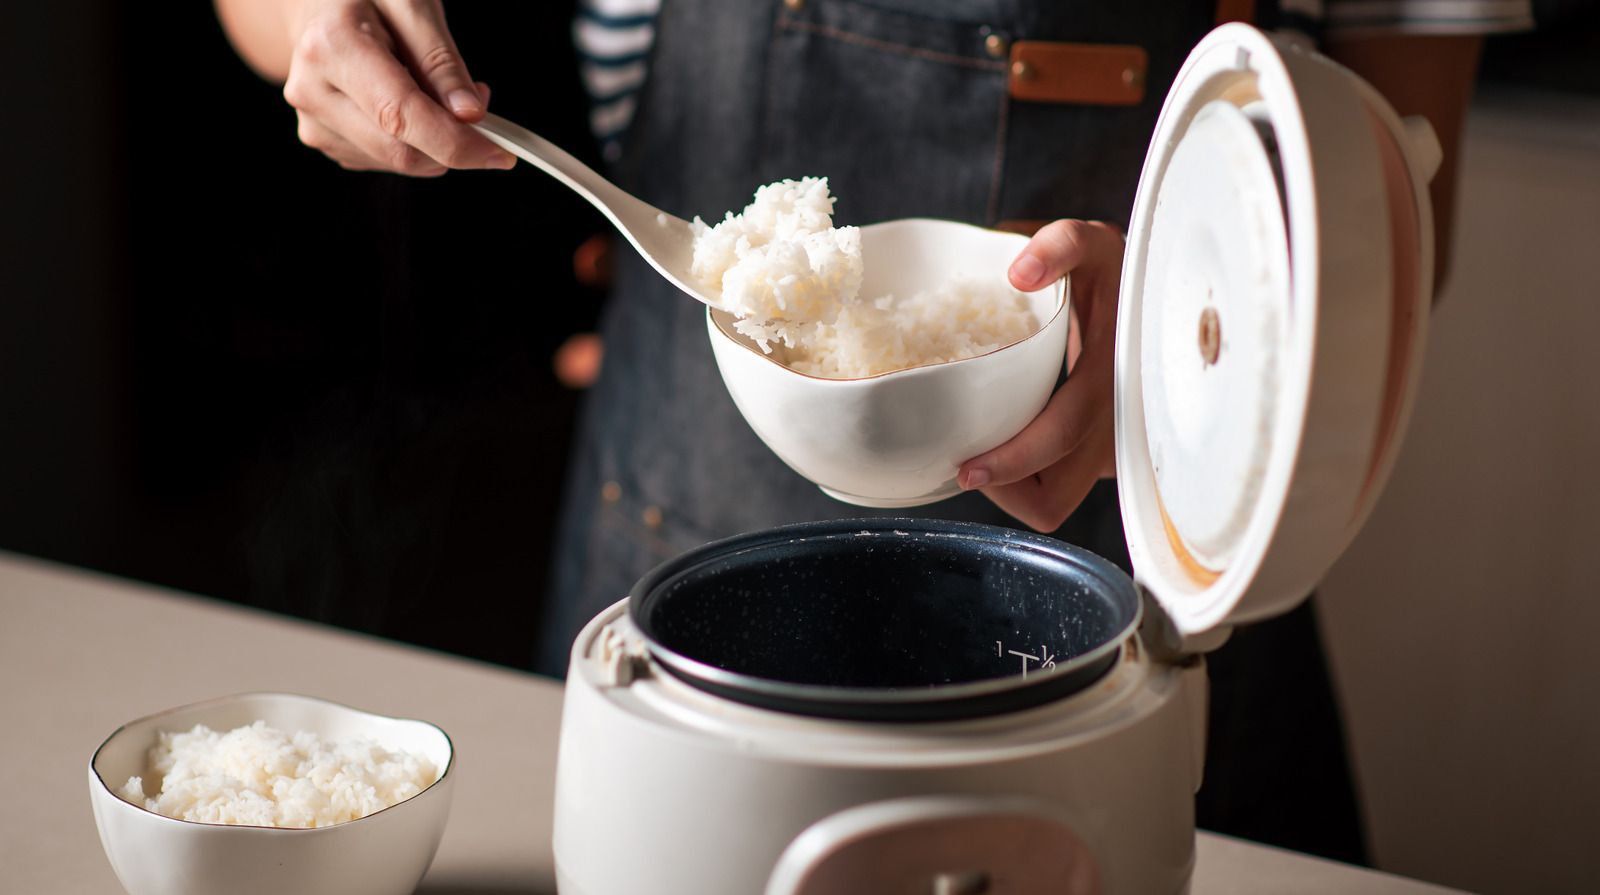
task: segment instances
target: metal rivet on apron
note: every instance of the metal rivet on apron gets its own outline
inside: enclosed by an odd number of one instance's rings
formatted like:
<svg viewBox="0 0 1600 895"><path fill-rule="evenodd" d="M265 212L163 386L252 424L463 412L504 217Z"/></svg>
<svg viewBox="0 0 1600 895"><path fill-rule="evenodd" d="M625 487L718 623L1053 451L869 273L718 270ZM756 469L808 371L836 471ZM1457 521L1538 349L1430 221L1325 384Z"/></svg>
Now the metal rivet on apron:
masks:
<svg viewBox="0 0 1600 895"><path fill-rule="evenodd" d="M785 7L792 11L797 11L803 8L806 0L784 0Z"/></svg>
<svg viewBox="0 0 1600 895"><path fill-rule="evenodd" d="M985 37L984 46L986 51L992 58L1001 58L1007 55L1009 51L1009 43L1005 38L997 34L990 33Z"/></svg>
<svg viewBox="0 0 1600 895"><path fill-rule="evenodd" d="M1130 87L1138 87L1142 85L1144 81L1144 70L1139 68L1131 67L1124 70L1122 74L1122 80L1124 84Z"/></svg>
<svg viewBox="0 0 1600 895"><path fill-rule="evenodd" d="M662 527L663 521L663 515L660 507L650 506L644 509L641 514L641 520L646 527L653 531L658 531Z"/></svg>
<svg viewBox="0 0 1600 895"><path fill-rule="evenodd" d="M1011 71L1013 76L1022 81L1032 81L1037 75L1037 71L1033 66L1024 61L1018 60L1012 64Z"/></svg>
<svg viewBox="0 0 1600 895"><path fill-rule="evenodd" d="M621 499L622 493L622 489L619 483L613 481L609 481L604 483L601 489L601 496L603 500L609 503L614 503Z"/></svg>

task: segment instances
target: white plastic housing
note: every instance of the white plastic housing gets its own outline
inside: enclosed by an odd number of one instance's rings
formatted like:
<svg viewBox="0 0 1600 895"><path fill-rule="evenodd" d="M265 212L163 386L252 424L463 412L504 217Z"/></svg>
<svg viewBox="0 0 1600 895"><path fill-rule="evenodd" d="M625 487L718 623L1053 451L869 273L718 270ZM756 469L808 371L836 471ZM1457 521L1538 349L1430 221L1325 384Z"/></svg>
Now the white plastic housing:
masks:
<svg viewBox="0 0 1600 895"><path fill-rule="evenodd" d="M562 895L747 895L763 892L783 853L803 830L836 812L886 800L933 795L995 801L1025 798L1067 818L1090 849L1106 895L1164 895L1185 891L1193 859L1193 795L1199 784L1204 734L1204 671L1198 663L1182 668L1151 662L1133 639L1115 670L1088 690L1040 709L946 724L871 724L800 717L743 706L693 690L656 666L616 687L615 656L602 647L619 626L630 640L625 599L591 620L576 640L566 686L555 797L554 854Z"/></svg>
<svg viewBox="0 0 1600 895"><path fill-rule="evenodd" d="M1160 116L1141 180L1125 255L1118 321L1116 388L1117 461L1120 497L1135 573L1185 635L1283 613L1305 598L1353 537L1381 489L1402 436L1420 365L1432 274L1432 231L1425 185L1432 166L1381 96L1345 68L1244 25L1226 25L1207 36L1183 65Z"/></svg>

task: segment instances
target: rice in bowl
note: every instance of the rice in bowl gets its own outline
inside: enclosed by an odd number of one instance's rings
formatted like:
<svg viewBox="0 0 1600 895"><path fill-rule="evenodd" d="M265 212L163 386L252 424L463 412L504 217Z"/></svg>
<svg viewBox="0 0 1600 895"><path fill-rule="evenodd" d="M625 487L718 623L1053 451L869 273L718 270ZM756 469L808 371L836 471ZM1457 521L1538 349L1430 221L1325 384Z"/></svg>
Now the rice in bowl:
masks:
<svg viewBox="0 0 1600 895"><path fill-rule="evenodd" d="M723 296L719 306L738 317L740 331L766 348L773 340L792 345L817 323L833 323L842 304L853 301L863 279L859 230L853 227L833 228L831 216L834 200L829 196L826 177L776 182L758 189L751 204L739 214L728 212L721 223L710 227L697 216L692 223L695 239L691 275Z"/></svg>
<svg viewBox="0 0 1600 895"><path fill-rule="evenodd" d="M741 214L728 213L723 222L712 228L696 217L692 276L722 296L718 306L736 316L734 328L774 358L795 371L823 378L864 378L908 368L980 356L1027 338L1041 328L1026 296L997 277L959 276L934 291L903 296L885 295L862 299L863 264L859 228L832 228L833 198L829 196L826 178L804 178L762 186Z"/></svg>
<svg viewBox="0 0 1600 895"><path fill-rule="evenodd" d="M427 757L387 749L366 737L326 742L311 732L286 733L259 721L223 733L199 724L187 731L163 731L148 755L148 773L158 791L153 797L146 793L143 776L133 776L116 792L122 799L161 815L201 823L293 828L318 828L355 820L414 797L440 778L437 769Z"/></svg>

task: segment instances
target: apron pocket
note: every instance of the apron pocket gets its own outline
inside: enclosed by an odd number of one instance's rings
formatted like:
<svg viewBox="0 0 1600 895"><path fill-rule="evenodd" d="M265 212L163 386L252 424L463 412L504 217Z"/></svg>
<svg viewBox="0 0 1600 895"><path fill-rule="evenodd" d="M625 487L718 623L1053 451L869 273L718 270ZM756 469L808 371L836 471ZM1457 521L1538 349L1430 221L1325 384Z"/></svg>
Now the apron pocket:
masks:
<svg viewBox="0 0 1600 895"><path fill-rule="evenodd" d="M1005 149L1007 65L1004 52L992 53L1005 45L1004 31L991 23L940 19L842 0L808 0L796 10L785 9L775 24L769 63L761 168L766 181L825 175L837 201L836 224L862 224L902 217L929 216L986 224L993 223Z"/></svg>

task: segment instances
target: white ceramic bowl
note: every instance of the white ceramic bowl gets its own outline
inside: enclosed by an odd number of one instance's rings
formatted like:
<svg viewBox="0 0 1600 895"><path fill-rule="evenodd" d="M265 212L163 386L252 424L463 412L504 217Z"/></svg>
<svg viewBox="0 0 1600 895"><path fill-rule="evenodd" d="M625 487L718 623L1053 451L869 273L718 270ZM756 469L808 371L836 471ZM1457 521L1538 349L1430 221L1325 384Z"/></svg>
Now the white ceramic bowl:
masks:
<svg viewBox="0 0 1600 895"><path fill-rule="evenodd" d="M413 892L430 864L445 827L454 783L452 746L444 731L426 722L383 717L319 699L290 694L252 693L181 707L136 720L118 729L96 751L88 769L92 807L104 849L116 874L130 895L406 895ZM223 732L258 720L285 732L310 731L327 740L365 736L388 748L423 754L441 771L437 782L413 798L354 821L310 830L197 823L165 817L125 801L114 793L133 775L143 775L146 755L161 731L189 730L198 723Z"/></svg>
<svg viewBox="0 0 1600 895"><path fill-rule="evenodd" d="M1029 338L982 356L857 379L824 379L799 373L781 364L781 345L771 357L733 329L733 316L719 310L708 310L707 322L716 362L732 398L757 435L789 466L841 501L873 507L907 507L930 503L959 493L955 477L960 464L1009 440L1042 410L1056 383L1065 358L1069 327L1065 279L1028 296L1043 327ZM1021 236L948 221L908 219L862 227L863 297L932 291L960 273L1005 281L1006 270L1028 240Z"/></svg>

